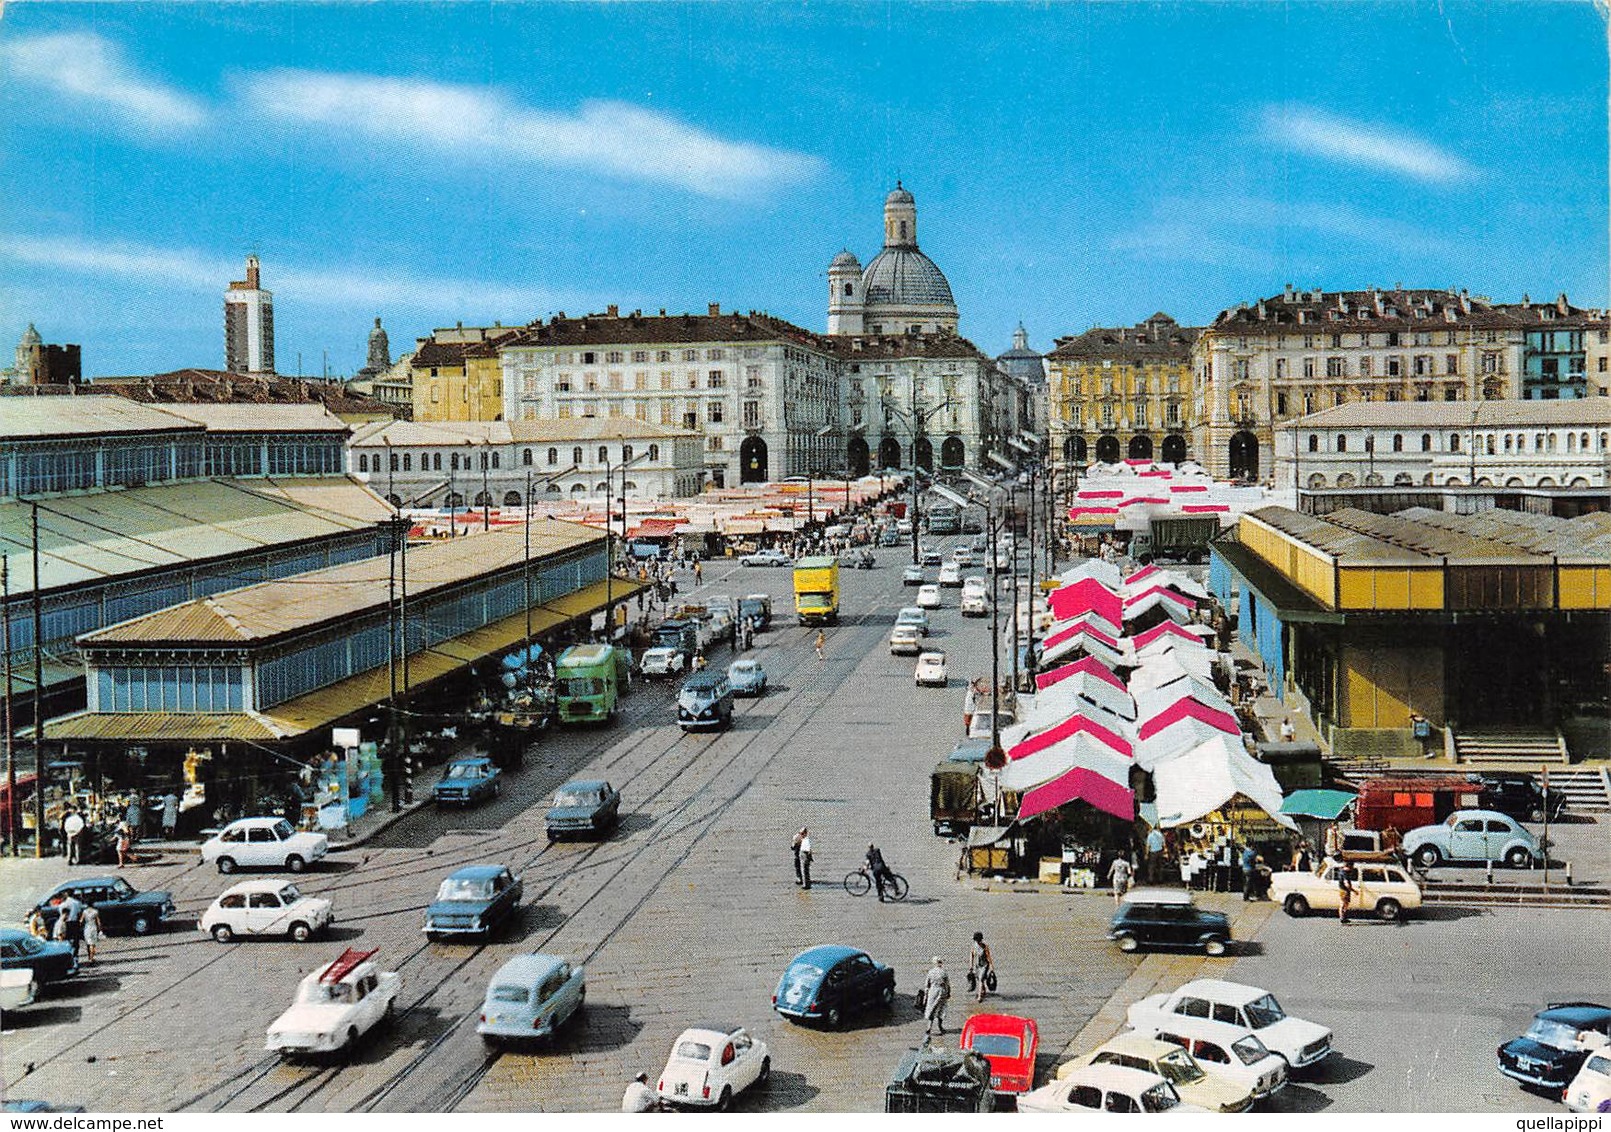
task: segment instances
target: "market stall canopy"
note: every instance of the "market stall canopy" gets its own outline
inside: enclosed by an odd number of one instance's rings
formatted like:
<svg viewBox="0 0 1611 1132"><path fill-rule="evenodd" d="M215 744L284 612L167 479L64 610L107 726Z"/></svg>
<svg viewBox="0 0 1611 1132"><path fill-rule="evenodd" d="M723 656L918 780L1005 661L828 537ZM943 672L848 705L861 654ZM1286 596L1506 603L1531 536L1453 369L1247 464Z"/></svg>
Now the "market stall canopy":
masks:
<svg viewBox="0 0 1611 1132"><path fill-rule="evenodd" d="M1082 633L1090 633L1113 648L1119 648L1121 628L1092 613L1086 613L1074 619L1062 621L1053 621L1044 635L1042 643L1046 647L1052 647Z"/></svg>
<svg viewBox="0 0 1611 1132"><path fill-rule="evenodd" d="M1108 668L1095 658L1088 656L1042 673L1036 677L1036 688L1043 691L1063 680L1078 674L1086 674L1108 683L1119 690L1125 690L1125 683Z"/></svg>
<svg viewBox="0 0 1611 1132"><path fill-rule="evenodd" d="M1124 604L1124 620L1127 625L1136 625L1145 620L1155 620L1162 618L1182 624L1190 621L1195 603L1190 599L1161 587L1150 590L1134 599L1126 600Z"/></svg>
<svg viewBox="0 0 1611 1132"><path fill-rule="evenodd" d="M1350 805L1357 801L1357 795L1346 791L1323 789L1301 789L1294 792L1283 801L1280 813L1294 817L1310 817L1334 822Z"/></svg>
<svg viewBox="0 0 1611 1132"><path fill-rule="evenodd" d="M1184 698L1177 701L1142 722L1137 731L1138 738L1144 740L1175 723L1187 718L1192 718L1208 724L1229 735L1240 735L1240 727L1236 716L1192 698Z"/></svg>
<svg viewBox="0 0 1611 1132"><path fill-rule="evenodd" d="M1145 770L1152 771L1162 762L1196 748L1203 743L1223 735L1240 735L1238 733L1193 717L1187 717L1174 722L1134 744L1136 764Z"/></svg>
<svg viewBox="0 0 1611 1132"><path fill-rule="evenodd" d="M1021 801L1018 816L1020 822L1077 800L1085 802L1124 821L1133 821L1135 816L1134 794L1126 787L1117 785L1105 776L1084 768L1075 768L1055 779L1026 793Z"/></svg>
<svg viewBox="0 0 1611 1132"><path fill-rule="evenodd" d="M1283 795L1271 769L1250 756L1239 741L1225 734L1158 765L1153 772L1157 810L1161 827L1172 828L1191 823L1226 806L1240 795L1278 824L1296 830L1294 819L1281 812Z"/></svg>
<svg viewBox="0 0 1611 1132"><path fill-rule="evenodd" d="M1192 676L1205 682L1211 682L1213 661L1206 651L1189 647L1171 648L1146 658L1140 663L1132 662L1133 671L1129 678L1128 685L1132 695L1138 697L1144 692L1166 685L1185 676Z"/></svg>
<svg viewBox="0 0 1611 1132"><path fill-rule="evenodd" d="M1015 760L1025 758L1078 734L1088 734L1124 757L1131 757L1134 745L1125 734L1128 728L1124 720L1093 710L1080 712L1057 724L1034 734L1006 748L1009 759Z"/></svg>
<svg viewBox="0 0 1611 1132"><path fill-rule="evenodd" d="M1123 621L1123 605L1114 590L1092 578L1086 578L1052 592L1049 597L1052 610L1058 620L1068 620L1086 612L1093 612L1111 624L1117 626Z"/></svg>
<svg viewBox="0 0 1611 1132"><path fill-rule="evenodd" d="M1015 793L1022 793L1048 782L1076 768L1082 768L1106 778L1114 784L1128 789L1131 759L1087 734L1076 734L1034 754L1011 762L998 773L999 789Z"/></svg>
<svg viewBox="0 0 1611 1132"><path fill-rule="evenodd" d="M1116 592L1123 583L1122 573L1115 564L1099 559L1091 559L1065 572L1059 578L1060 583L1065 586L1072 585L1086 579L1091 579L1111 590Z"/></svg>
<svg viewBox="0 0 1611 1132"><path fill-rule="evenodd" d="M1127 648L1127 641L1120 645L1115 638L1106 638L1097 632L1081 626L1074 632L1053 643L1049 641L1042 647L1041 664L1054 664L1077 655L1092 656L1107 668L1134 667L1134 660Z"/></svg>
<svg viewBox="0 0 1611 1132"><path fill-rule="evenodd" d="M1126 598L1138 596L1153 587L1161 587L1201 601L1207 601L1209 596L1207 588L1189 576L1151 566L1149 566L1125 579L1121 592Z"/></svg>
<svg viewBox="0 0 1611 1132"><path fill-rule="evenodd" d="M1134 694L1138 720L1151 719L1181 700L1192 699L1230 715L1234 715L1232 706L1219 692L1213 684L1191 675L1183 675L1168 683L1155 688L1140 691Z"/></svg>
<svg viewBox="0 0 1611 1132"><path fill-rule="evenodd" d="M1169 620L1131 637L1137 656L1146 655L1148 650L1164 648L1174 641L1206 648L1206 638L1214 633L1210 627L1192 624L1182 624Z"/></svg>
<svg viewBox="0 0 1611 1132"><path fill-rule="evenodd" d="M1048 724L1062 719L1087 706L1096 706L1128 721L1136 719L1136 704L1127 691L1088 673L1080 673L1032 696L1024 718L1031 723L1047 720Z"/></svg>

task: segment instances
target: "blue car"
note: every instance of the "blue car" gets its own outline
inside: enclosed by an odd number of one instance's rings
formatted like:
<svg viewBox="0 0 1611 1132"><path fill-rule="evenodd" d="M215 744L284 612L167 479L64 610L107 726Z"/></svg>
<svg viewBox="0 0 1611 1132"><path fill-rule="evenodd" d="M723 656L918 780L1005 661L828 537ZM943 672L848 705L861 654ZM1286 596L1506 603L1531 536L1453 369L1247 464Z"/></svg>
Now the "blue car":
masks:
<svg viewBox="0 0 1611 1132"><path fill-rule="evenodd" d="M764 667L757 661L749 659L742 659L732 663L728 669L728 679L734 696L760 696L766 691L768 677Z"/></svg>
<svg viewBox="0 0 1611 1132"><path fill-rule="evenodd" d="M496 1046L505 1042L550 1036L584 1005L586 992L585 970L561 957L539 953L516 956L505 963L492 977L479 1012L477 1030L487 1045Z"/></svg>
<svg viewBox="0 0 1611 1132"><path fill-rule="evenodd" d="M545 815L547 838L556 841L561 835L576 834L597 835L615 824L619 817L620 795L606 780L577 780L565 784L557 791L552 805Z"/></svg>
<svg viewBox="0 0 1611 1132"><path fill-rule="evenodd" d="M0 969L32 968L34 981L40 986L64 980L78 973L79 967L71 946L64 942L40 940L29 933L16 928L0 928Z"/></svg>
<svg viewBox="0 0 1611 1132"><path fill-rule="evenodd" d="M435 939L447 936L488 936L518 911L523 893L523 878L513 875L508 867L500 865L470 865L456 870L442 881L435 898L427 907L423 929L428 938Z"/></svg>
<svg viewBox="0 0 1611 1132"><path fill-rule="evenodd" d="M1585 1036L1597 1035L1600 1041L1611 1033L1611 1007L1593 1002L1553 1003L1537 1013L1527 1032L1497 1047L1498 1071L1523 1085L1545 1091L1558 1098L1575 1077L1590 1053L1590 1043L1583 1040Z"/></svg>
<svg viewBox="0 0 1611 1132"><path fill-rule="evenodd" d="M474 756L455 760L446 767L442 778L434 787L434 799L438 805L471 805L483 800L497 797L501 788L501 771L489 756Z"/></svg>
<svg viewBox="0 0 1611 1132"><path fill-rule="evenodd" d="M892 968L874 961L864 951L840 945L823 945L806 950L795 957L786 969L773 996L773 1007L778 1014L792 1021L820 1021L837 1028L847 1016L878 1006L890 1006L895 999L895 975Z"/></svg>

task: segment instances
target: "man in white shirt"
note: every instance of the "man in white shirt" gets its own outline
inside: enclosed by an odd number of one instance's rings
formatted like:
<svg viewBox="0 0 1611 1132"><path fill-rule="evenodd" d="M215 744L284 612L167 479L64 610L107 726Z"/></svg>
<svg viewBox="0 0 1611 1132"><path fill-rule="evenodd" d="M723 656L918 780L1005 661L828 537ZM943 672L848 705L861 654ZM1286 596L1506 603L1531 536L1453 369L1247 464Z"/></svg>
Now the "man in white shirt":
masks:
<svg viewBox="0 0 1611 1132"><path fill-rule="evenodd" d="M628 1113L645 1113L654 1111L658 1106L658 1099L655 1092L649 1087L647 1074L639 1073L626 1088L622 1102L621 1111Z"/></svg>
<svg viewBox="0 0 1611 1132"><path fill-rule="evenodd" d="M63 820L62 828L66 843L66 849L69 865L82 864L82 838L85 828L85 820L76 810L69 810Z"/></svg>

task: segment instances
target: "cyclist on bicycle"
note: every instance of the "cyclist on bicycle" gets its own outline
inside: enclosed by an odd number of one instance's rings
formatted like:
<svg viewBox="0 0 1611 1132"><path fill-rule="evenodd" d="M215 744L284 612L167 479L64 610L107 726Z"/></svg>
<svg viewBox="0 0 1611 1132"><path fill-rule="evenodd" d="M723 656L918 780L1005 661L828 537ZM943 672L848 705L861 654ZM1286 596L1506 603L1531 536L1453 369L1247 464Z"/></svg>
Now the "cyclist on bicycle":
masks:
<svg viewBox="0 0 1611 1132"><path fill-rule="evenodd" d="M885 885L892 879L893 875L876 844L869 843L865 859L865 867L876 885L879 902L885 902Z"/></svg>

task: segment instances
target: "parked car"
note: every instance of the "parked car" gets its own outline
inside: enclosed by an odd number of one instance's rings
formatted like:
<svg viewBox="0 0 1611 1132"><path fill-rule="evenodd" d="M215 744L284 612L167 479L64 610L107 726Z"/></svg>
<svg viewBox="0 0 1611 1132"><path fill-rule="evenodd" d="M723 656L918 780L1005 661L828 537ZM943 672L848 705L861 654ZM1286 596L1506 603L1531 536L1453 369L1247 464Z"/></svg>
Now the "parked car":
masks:
<svg viewBox="0 0 1611 1132"><path fill-rule="evenodd" d="M434 787L433 796L437 806L456 805L467 806L497 797L501 789L501 770L490 757L478 755L454 760L446 765L442 777Z"/></svg>
<svg viewBox="0 0 1611 1132"><path fill-rule="evenodd" d="M504 865L470 865L461 867L442 880L435 897L426 909L423 930L428 938L471 935L485 938L505 922L518 914L523 893L523 880Z"/></svg>
<svg viewBox="0 0 1611 1132"><path fill-rule="evenodd" d="M958 1048L982 1055L990 1065L990 1087L994 1092L1010 1094L1026 1093L1033 1087L1038 1046L1038 1026L1032 1019L1006 1014L980 1013L970 1016L963 1025Z"/></svg>
<svg viewBox="0 0 1611 1132"><path fill-rule="evenodd" d="M780 550L773 548L769 548L740 556L738 561L742 567L781 567L791 565L792 559Z"/></svg>
<svg viewBox="0 0 1611 1132"><path fill-rule="evenodd" d="M1593 1002L1552 1003L1536 1013L1527 1031L1497 1048L1497 1059L1500 1072L1522 1084L1561 1095L1593 1052L1611 1054L1607 1041L1611 1034L1611 1007Z"/></svg>
<svg viewBox="0 0 1611 1132"><path fill-rule="evenodd" d="M1533 774L1522 772L1483 771L1468 774L1467 778L1478 786L1479 807L1503 813L1517 821L1542 822L1547 812L1551 821L1558 820L1567 805L1566 794L1558 788L1549 789L1548 795Z"/></svg>
<svg viewBox="0 0 1611 1132"><path fill-rule="evenodd" d="M948 683L948 676L944 651L930 650L920 653L915 667L914 682L918 686L946 687Z"/></svg>
<svg viewBox="0 0 1611 1132"><path fill-rule="evenodd" d="M970 547L965 545L954 548L952 555L952 560L958 567L971 567L975 561L973 552Z"/></svg>
<svg viewBox="0 0 1611 1132"><path fill-rule="evenodd" d="M1164 1023L1176 1016L1204 1018L1245 1027L1257 1036L1270 1050L1282 1056L1293 1069L1301 1069L1320 1062L1332 1052L1332 1032L1328 1028L1287 1014L1272 994L1257 987L1216 979L1197 979L1182 986L1174 992L1148 996L1128 1009L1129 1024L1137 1028Z"/></svg>
<svg viewBox="0 0 1611 1132"><path fill-rule="evenodd" d="M297 831L284 818L266 817L250 817L231 822L200 847L200 859L205 864L214 864L219 872L226 875L240 868L281 869L298 874L328 853L328 838L322 833Z"/></svg>
<svg viewBox="0 0 1611 1132"><path fill-rule="evenodd" d="M1132 1032L1177 1047L1191 1055L1196 1064L1213 1079L1249 1093L1254 1100L1262 1099L1285 1089L1289 1079L1289 1066L1285 1058L1272 1051L1246 1026L1201 1017L1175 1014L1136 1027Z"/></svg>
<svg viewBox="0 0 1611 1132"><path fill-rule="evenodd" d="M550 1036L584 1006L586 993L585 969L559 956L534 953L516 956L501 966L491 979L479 1012L477 1031L487 1045L494 1046L506 1041Z"/></svg>
<svg viewBox="0 0 1611 1132"><path fill-rule="evenodd" d="M751 659L741 659L730 664L727 671L728 680L734 696L760 696L765 692L768 679L766 671L759 661Z"/></svg>
<svg viewBox="0 0 1611 1132"><path fill-rule="evenodd" d="M1611 1048L1590 1055L1563 1092L1563 1099L1568 1110L1579 1113L1604 1112L1603 1106L1611 1103Z"/></svg>
<svg viewBox="0 0 1611 1132"><path fill-rule="evenodd" d="M707 1107L726 1112L736 1096L751 1087L765 1082L772 1070L768 1046L741 1027L718 1025L691 1028L682 1032L674 1042L667 1062L658 1079L656 1092L663 1103L677 1107Z"/></svg>
<svg viewBox="0 0 1611 1132"><path fill-rule="evenodd" d="M916 599L917 608L928 610L939 609L942 605L942 597L940 587L934 584L926 584L919 588Z"/></svg>
<svg viewBox="0 0 1611 1132"><path fill-rule="evenodd" d="M619 817L620 795L606 780L574 780L560 787L546 815L546 827L548 840L556 840L560 835L581 833L598 834L614 825Z"/></svg>
<svg viewBox="0 0 1611 1132"><path fill-rule="evenodd" d="M1391 921L1402 919L1406 912L1420 909L1422 902L1422 890L1405 869L1393 864L1369 862L1351 865L1354 894L1350 908L1362 912L1374 912L1379 919ZM1313 910L1335 912L1339 906L1338 864L1330 863L1319 873L1302 871L1274 873L1270 882L1270 895L1290 916L1301 917Z"/></svg>
<svg viewBox="0 0 1611 1132"><path fill-rule="evenodd" d="M53 902L71 895L83 903L96 907L104 930L110 933L126 931L135 935L145 935L175 916L175 906L170 892L163 890L138 891L121 877L109 875L68 880L56 886L34 909L44 920L47 926L53 928L59 909Z"/></svg>
<svg viewBox="0 0 1611 1132"><path fill-rule="evenodd" d="M896 626L911 626L917 629L921 636L929 636L929 618L927 612L919 606L902 607L898 612L895 621Z"/></svg>
<svg viewBox="0 0 1611 1132"><path fill-rule="evenodd" d="M71 945L65 942L40 940L24 930L13 928L0 928L0 970L31 969L32 980L41 986L64 980L79 973L79 967Z"/></svg>
<svg viewBox="0 0 1611 1132"><path fill-rule="evenodd" d="M229 943L238 936L285 936L298 942L307 942L334 922L333 903L329 898L304 896L293 883L270 879L239 881L217 897L197 922L198 930L213 937L218 943Z"/></svg>
<svg viewBox="0 0 1611 1132"><path fill-rule="evenodd" d="M989 740L992 736L993 722L997 714L987 707L981 710L976 710L973 714L966 733L968 738ZM1003 731L1017 721L1013 711L1004 709L999 713L1000 717L999 730Z"/></svg>
<svg viewBox="0 0 1611 1132"><path fill-rule="evenodd" d="M1544 850L1532 833L1504 814L1489 810L1459 810L1451 814L1443 823L1410 830L1403 838L1403 852L1424 868L1432 868L1444 862L1501 862L1513 868L1529 868L1543 860Z"/></svg>
<svg viewBox="0 0 1611 1132"><path fill-rule="evenodd" d="M919 655L922 650L922 636L916 627L908 625L898 625L891 632L889 639L889 650L892 655Z"/></svg>
<svg viewBox="0 0 1611 1132"><path fill-rule="evenodd" d="M755 631L760 632L770 628L772 616L772 601L769 594L750 594L744 596L739 602L739 620L750 620Z"/></svg>
<svg viewBox="0 0 1611 1132"><path fill-rule="evenodd" d="M396 997L401 987L401 976L395 972L383 972L372 960L377 951L350 950L301 979L294 1004L269 1027L265 1048L287 1057L345 1051L356 1045L360 1037L391 1016Z"/></svg>
<svg viewBox="0 0 1611 1132"><path fill-rule="evenodd" d="M1135 951L1143 947L1184 947L1201 948L1209 956L1223 955L1231 938L1229 919L1222 913L1197 907L1187 891L1175 889L1139 888L1128 891L1110 922L1108 938L1116 941L1122 951Z"/></svg>
<svg viewBox="0 0 1611 1132"><path fill-rule="evenodd" d="M941 567L944 563L943 555L939 550L930 548L923 548L920 552L920 563L925 567Z"/></svg>
<svg viewBox="0 0 1611 1132"><path fill-rule="evenodd" d="M1210 1112L1246 1112L1254 1103L1253 1085L1225 1077L1211 1076L1189 1051L1179 1044L1130 1030L1122 1032L1082 1057L1058 1068L1057 1077L1064 1080L1085 1065L1114 1064L1157 1074L1170 1082L1185 1101Z"/></svg>
<svg viewBox="0 0 1611 1132"><path fill-rule="evenodd" d="M902 581L904 586L921 586L927 582L927 572L922 566L913 564L905 567L902 574Z"/></svg>
<svg viewBox="0 0 1611 1132"><path fill-rule="evenodd" d="M938 584L943 587L957 588L962 585L961 565L954 561L943 564L940 569L938 577Z"/></svg>
<svg viewBox="0 0 1611 1132"><path fill-rule="evenodd" d="M25 1007L36 1001L39 989L38 981L34 979L32 969L25 967L0 969L0 1013Z"/></svg>
<svg viewBox="0 0 1611 1132"><path fill-rule="evenodd" d="M1193 1113L1210 1111L1184 1102L1174 1087L1158 1074L1117 1065L1083 1066L1069 1076L1021 1096L1017 1108L1022 1112L1173 1113Z"/></svg>
<svg viewBox="0 0 1611 1132"><path fill-rule="evenodd" d="M645 678L667 678L680 674L685 669L685 657L681 650L669 647L655 647L645 651L640 662L640 671Z"/></svg>
<svg viewBox="0 0 1611 1132"><path fill-rule="evenodd" d="M679 690L677 701L677 718L679 726L685 731L726 729L732 725L734 706L733 690L725 673L715 668L692 673Z"/></svg>
<svg viewBox="0 0 1611 1132"><path fill-rule="evenodd" d="M896 981L893 969L875 961L864 951L839 945L822 945L803 951L792 960L781 977L773 996L773 1007L782 1016L792 1021L821 1021L836 1029L847 1016L878 1006L888 1006L894 1002Z"/></svg>

